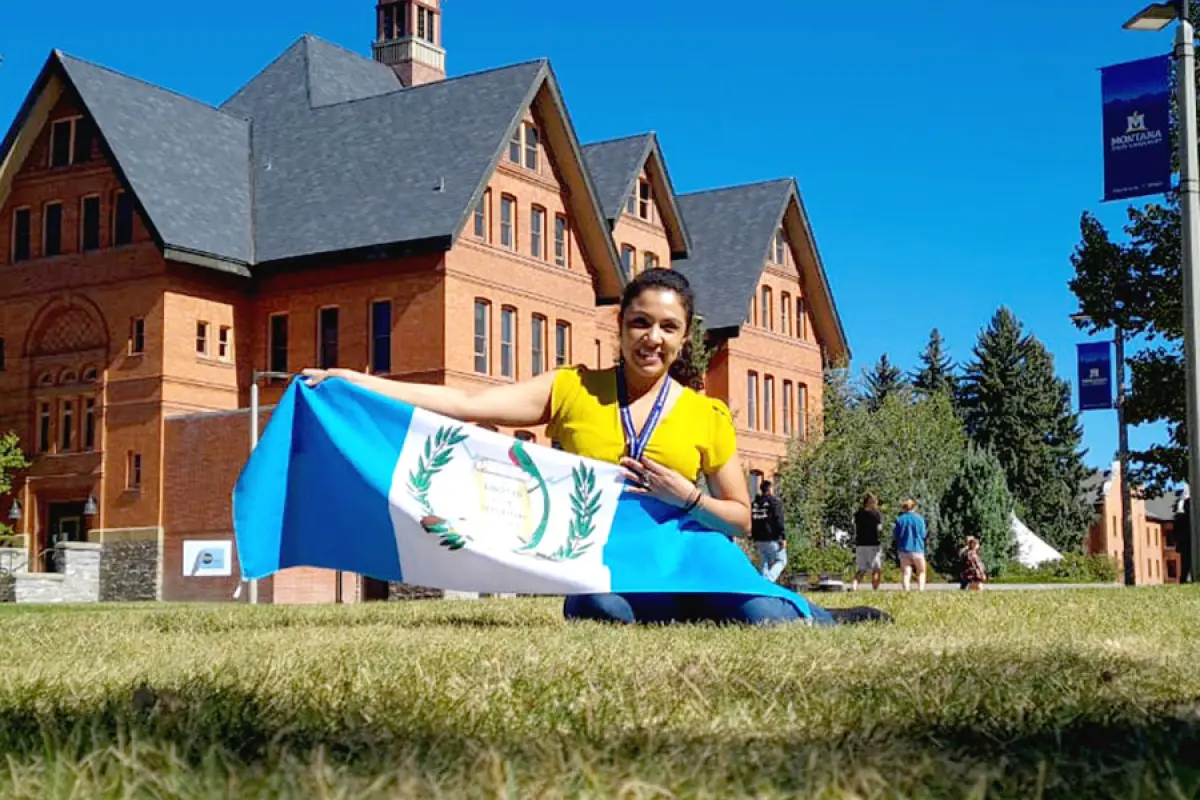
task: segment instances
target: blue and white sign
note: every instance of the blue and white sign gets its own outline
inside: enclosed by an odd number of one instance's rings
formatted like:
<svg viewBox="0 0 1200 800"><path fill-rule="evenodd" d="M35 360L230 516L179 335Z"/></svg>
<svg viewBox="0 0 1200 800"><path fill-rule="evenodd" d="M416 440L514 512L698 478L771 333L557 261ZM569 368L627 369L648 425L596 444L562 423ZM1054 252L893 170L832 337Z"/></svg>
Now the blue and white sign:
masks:
<svg viewBox="0 0 1200 800"><path fill-rule="evenodd" d="M805 598L762 577L734 541L697 523L680 509L625 490L623 471L616 465L586 459L432 414L333 378L314 388L295 380L282 397L234 489L232 511L243 580L265 578L284 568L306 566L348 571L383 580L458 591L560 595L615 592L718 593L780 597L792 603L804 618L812 615Z"/></svg>
<svg viewBox="0 0 1200 800"><path fill-rule="evenodd" d="M183 544L182 568L185 577L226 577L232 575L232 541L207 541L185 540Z"/></svg>
<svg viewBox="0 0 1200 800"><path fill-rule="evenodd" d="M1160 56L1102 68L1101 73L1103 112L1105 202L1168 192L1171 184L1172 160L1169 131L1171 107L1170 75L1170 56Z"/></svg>
<svg viewBox="0 0 1200 800"><path fill-rule="evenodd" d="M1113 409L1113 392L1111 343L1107 342L1078 344L1078 370L1080 410Z"/></svg>

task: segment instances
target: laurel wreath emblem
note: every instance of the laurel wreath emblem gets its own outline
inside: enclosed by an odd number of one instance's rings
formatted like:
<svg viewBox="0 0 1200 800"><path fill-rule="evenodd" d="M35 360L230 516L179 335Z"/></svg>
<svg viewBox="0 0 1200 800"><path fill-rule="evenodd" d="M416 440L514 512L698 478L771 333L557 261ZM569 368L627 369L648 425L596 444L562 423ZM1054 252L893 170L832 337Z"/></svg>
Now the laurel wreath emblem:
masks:
<svg viewBox="0 0 1200 800"><path fill-rule="evenodd" d="M428 532L439 536L441 545L453 550L459 550L471 541L470 537L457 531L448 521L436 515L428 499L428 495L434 478L453 461L453 449L468 438L461 427L443 426L431 437L426 440L423 451L414 470L409 473L407 487L410 494L420 505L426 516L421 521L422 527Z"/></svg>
<svg viewBox="0 0 1200 800"><path fill-rule="evenodd" d="M589 550L592 544L589 540L595 531L594 518L600 509L601 492L596 489L594 470L585 464L580 464L572 471L573 487L571 495L572 517L566 542L554 555L555 560L571 560L579 558Z"/></svg>

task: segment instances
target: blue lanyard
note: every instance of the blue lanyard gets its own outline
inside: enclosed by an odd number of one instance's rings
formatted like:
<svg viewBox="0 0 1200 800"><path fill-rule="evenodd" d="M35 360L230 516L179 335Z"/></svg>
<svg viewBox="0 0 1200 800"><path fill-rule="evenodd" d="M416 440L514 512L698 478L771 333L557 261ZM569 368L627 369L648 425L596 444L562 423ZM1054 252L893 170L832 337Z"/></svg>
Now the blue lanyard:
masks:
<svg viewBox="0 0 1200 800"><path fill-rule="evenodd" d="M632 459L640 461L661 418L672 382L669 377L664 380L657 397L645 422L640 437L635 430L631 412L629 408L628 394L623 369L619 364L616 369L621 420L628 451L628 456Z"/></svg>

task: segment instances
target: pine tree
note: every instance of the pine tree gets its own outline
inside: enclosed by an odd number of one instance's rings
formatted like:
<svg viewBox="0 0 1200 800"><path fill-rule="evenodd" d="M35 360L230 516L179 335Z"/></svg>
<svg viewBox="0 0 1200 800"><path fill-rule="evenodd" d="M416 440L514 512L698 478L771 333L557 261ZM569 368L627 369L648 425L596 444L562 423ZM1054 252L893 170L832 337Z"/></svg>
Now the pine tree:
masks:
<svg viewBox="0 0 1200 800"><path fill-rule="evenodd" d="M866 390L864 399L869 410L873 412L878 410L889 396L899 394L908 388L901 369L891 363L885 352L872 368L864 374L864 379Z"/></svg>
<svg viewBox="0 0 1200 800"><path fill-rule="evenodd" d="M980 555L990 576L1000 575L1016 553L1011 521L1014 504L1003 467L993 454L972 445L966 451L955 476L945 494L940 505L944 534L935 555L935 568L944 574L956 574L960 549L965 546L966 536L976 536L980 541Z"/></svg>
<svg viewBox="0 0 1200 800"><path fill-rule="evenodd" d="M955 396L958 383L953 363L944 346L944 339L937 328L933 328L930 334L927 346L920 356L921 367L912 377L913 386L919 392L927 396L942 392L951 397Z"/></svg>
<svg viewBox="0 0 1200 800"><path fill-rule="evenodd" d="M967 434L978 447L992 452L1005 470L1018 515L1041 537L1060 550L1078 550L1086 531L1090 513L1081 500L1082 481L1088 472L1082 463L1081 436L1078 417L1072 413L1069 384L1055 376L1052 357L1037 339L1024 333L1021 324L1007 308L998 309L987 329L982 332L964 378L960 399Z"/></svg>

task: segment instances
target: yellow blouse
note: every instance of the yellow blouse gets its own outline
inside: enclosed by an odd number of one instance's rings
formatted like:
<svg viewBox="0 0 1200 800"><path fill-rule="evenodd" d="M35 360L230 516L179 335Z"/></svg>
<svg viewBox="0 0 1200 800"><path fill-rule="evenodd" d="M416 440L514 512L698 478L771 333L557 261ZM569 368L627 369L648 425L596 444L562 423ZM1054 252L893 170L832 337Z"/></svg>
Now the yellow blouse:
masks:
<svg viewBox="0 0 1200 800"><path fill-rule="evenodd" d="M580 456L617 464L625 451L625 441L620 416L615 368L592 370L582 366L558 368L553 384L550 422L546 433L566 451ZM732 416L724 403L685 387L674 403L662 417L645 450L645 457L676 471L692 480L697 480L700 473L713 474L732 458L736 450L736 439Z"/></svg>

